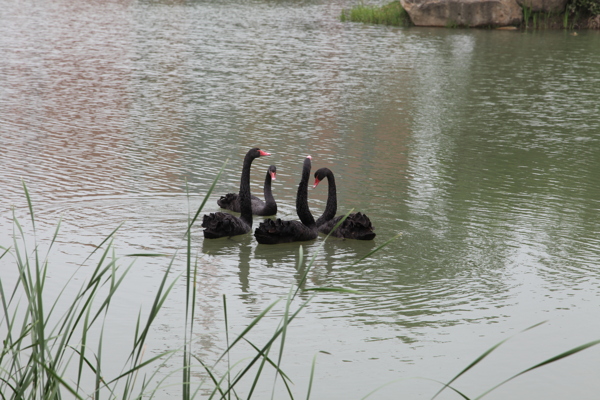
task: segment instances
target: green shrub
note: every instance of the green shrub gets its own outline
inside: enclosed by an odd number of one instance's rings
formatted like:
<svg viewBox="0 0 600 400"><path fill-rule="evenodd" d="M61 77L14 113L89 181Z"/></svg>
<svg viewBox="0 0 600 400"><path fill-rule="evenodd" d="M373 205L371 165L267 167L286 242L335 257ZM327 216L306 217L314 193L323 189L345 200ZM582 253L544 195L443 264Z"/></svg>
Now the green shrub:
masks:
<svg viewBox="0 0 600 400"><path fill-rule="evenodd" d="M571 0L567 6L567 11L573 14L578 13L587 14L597 16L595 15L600 15L600 0Z"/></svg>
<svg viewBox="0 0 600 400"><path fill-rule="evenodd" d="M410 19L406 11L404 10L399 1L393 1L390 3L381 7L362 4L362 3L353 7L349 10L343 10L340 18L343 22L348 21L355 22L359 22L371 24L379 24L397 26L407 26L411 24Z"/></svg>

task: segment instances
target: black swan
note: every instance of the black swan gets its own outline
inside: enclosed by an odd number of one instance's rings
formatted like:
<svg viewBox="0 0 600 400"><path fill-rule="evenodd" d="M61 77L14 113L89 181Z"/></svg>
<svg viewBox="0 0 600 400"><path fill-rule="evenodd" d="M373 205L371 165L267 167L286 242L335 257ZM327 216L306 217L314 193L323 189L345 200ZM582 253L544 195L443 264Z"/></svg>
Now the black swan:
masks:
<svg viewBox="0 0 600 400"><path fill-rule="evenodd" d="M315 181L313 188L317 186L324 178L328 178L328 196L325 210L322 216L317 219L316 223L318 227L318 231L327 234L329 234L334 226L344 217L342 216L335 217L337 210L337 200L335 179L332 171L327 168L321 168L314 173ZM357 213L351 213L346 219L331 235L336 237L363 240L370 240L374 239L376 235L370 220L365 214L359 212Z"/></svg>
<svg viewBox="0 0 600 400"><path fill-rule="evenodd" d="M249 150L244 159L241 178L239 195L241 207L241 214L239 218L230 214L221 212L211 213L204 216L201 226L204 227L204 237L210 239L233 236L247 233L251 231L252 225L252 212L250 186L250 170L253 160L261 156L267 156L271 154L256 148Z"/></svg>
<svg viewBox="0 0 600 400"><path fill-rule="evenodd" d="M288 221L267 219L256 228L254 235L257 241L262 244L272 244L287 243L299 241L305 241L315 239L318 235L317 226L308 206L308 182L310 177L311 163L311 157L307 156L304 162L302 172L302 177L298 187L296 202L296 210L300 221Z"/></svg>
<svg viewBox="0 0 600 400"><path fill-rule="evenodd" d="M272 164L268 169L265 179L264 188L264 195L265 201L255 196L251 195L252 209L252 215L269 216L277 213L277 205L271 190L271 182L276 179L276 167ZM220 199L216 201L221 208L236 212L240 212L240 206L239 195L236 193L229 193L220 197Z"/></svg>

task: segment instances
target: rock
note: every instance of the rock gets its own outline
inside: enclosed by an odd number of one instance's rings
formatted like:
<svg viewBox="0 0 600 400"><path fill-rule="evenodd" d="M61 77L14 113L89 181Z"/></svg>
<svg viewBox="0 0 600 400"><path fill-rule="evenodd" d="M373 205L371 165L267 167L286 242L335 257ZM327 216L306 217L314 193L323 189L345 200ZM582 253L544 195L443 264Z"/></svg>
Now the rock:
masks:
<svg viewBox="0 0 600 400"><path fill-rule="evenodd" d="M560 12L564 11L568 0L516 0L518 4L522 7L529 7L534 12Z"/></svg>
<svg viewBox="0 0 600 400"><path fill-rule="evenodd" d="M522 10L515 0L400 0L403 7L409 15L413 23L417 26L465 26L472 27L517 25L521 23L523 18Z"/></svg>

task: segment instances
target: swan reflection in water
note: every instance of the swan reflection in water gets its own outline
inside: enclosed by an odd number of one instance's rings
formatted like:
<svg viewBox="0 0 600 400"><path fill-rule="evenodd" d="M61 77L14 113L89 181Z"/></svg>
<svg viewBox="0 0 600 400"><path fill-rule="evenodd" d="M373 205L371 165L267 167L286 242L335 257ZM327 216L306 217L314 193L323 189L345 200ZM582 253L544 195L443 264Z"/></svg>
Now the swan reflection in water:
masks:
<svg viewBox="0 0 600 400"><path fill-rule="evenodd" d="M240 288L243 293L248 293L250 284L249 285L250 268L252 249L254 243L251 233L244 235L240 235L230 238L223 238L215 240L203 240L201 249L203 253L209 256L228 260L223 264L228 265L235 265L236 258L239 260L237 264L239 269L238 273L240 284Z"/></svg>

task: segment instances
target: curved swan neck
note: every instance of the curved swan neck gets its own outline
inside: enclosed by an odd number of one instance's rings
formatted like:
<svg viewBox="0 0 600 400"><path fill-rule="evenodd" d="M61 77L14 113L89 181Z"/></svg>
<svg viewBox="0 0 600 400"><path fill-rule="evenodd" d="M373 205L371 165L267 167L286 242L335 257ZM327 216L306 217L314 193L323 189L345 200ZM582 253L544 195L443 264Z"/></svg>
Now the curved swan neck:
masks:
<svg viewBox="0 0 600 400"><path fill-rule="evenodd" d="M244 159L240 183L239 197L240 205L240 213L241 211L240 219L252 226L252 208L250 186L250 175L251 165L255 157L250 151L246 155Z"/></svg>
<svg viewBox="0 0 600 400"><path fill-rule="evenodd" d="M308 204L308 184L310 176L311 164L311 160L308 156L305 160L303 165L302 176L300 183L298 187L296 203L296 208L297 214L302 223L307 226L312 227L316 225L313 217L310 211Z"/></svg>
<svg viewBox="0 0 600 400"><path fill-rule="evenodd" d="M328 182L328 196L326 205L325 209L323 213L316 222L318 226L334 218L337 212L337 200L336 187L334 175L332 171L327 169L325 177L327 178Z"/></svg>
<svg viewBox="0 0 600 400"><path fill-rule="evenodd" d="M272 182L271 171L269 170L268 169L265 179L263 192L265 200L265 203L270 204L275 203L275 200L273 195L271 186Z"/></svg>

